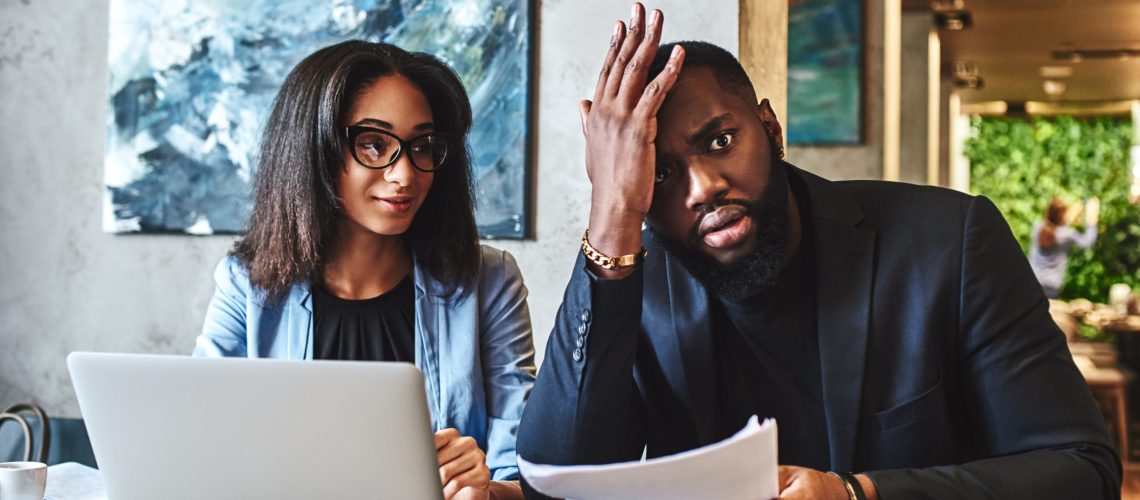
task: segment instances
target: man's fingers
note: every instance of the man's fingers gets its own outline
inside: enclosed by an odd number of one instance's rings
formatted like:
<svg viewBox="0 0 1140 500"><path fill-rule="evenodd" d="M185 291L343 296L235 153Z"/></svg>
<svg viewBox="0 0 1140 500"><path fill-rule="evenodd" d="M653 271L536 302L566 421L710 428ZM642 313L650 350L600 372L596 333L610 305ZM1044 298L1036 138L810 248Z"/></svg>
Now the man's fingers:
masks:
<svg viewBox="0 0 1140 500"><path fill-rule="evenodd" d="M607 83L604 91L606 95L611 96L616 95L622 86L622 82L625 78L626 68L631 62L644 37L645 22L644 17L644 7L639 3L635 3L632 8L630 24L619 51L613 63L608 71Z"/></svg>
<svg viewBox="0 0 1140 500"><path fill-rule="evenodd" d="M587 122L592 103L590 100L582 100L579 104L582 129L584 137L588 138Z"/></svg>
<svg viewBox="0 0 1140 500"><path fill-rule="evenodd" d="M625 24L619 20L615 25L610 41L609 47L606 54L598 80L593 100L597 101L604 97L605 90L612 67L622 44L625 38Z"/></svg>
<svg viewBox="0 0 1140 500"><path fill-rule="evenodd" d="M663 24L663 15L660 10L654 9L646 25L645 34L625 69L625 74L618 92L619 98L634 105L645 87L646 76L649 68L655 58Z"/></svg>
<svg viewBox="0 0 1140 500"><path fill-rule="evenodd" d="M667 94L675 84L684 61L684 49L679 45L674 45L670 57L663 70L645 87L635 109L635 114L644 117L651 117L656 116Z"/></svg>

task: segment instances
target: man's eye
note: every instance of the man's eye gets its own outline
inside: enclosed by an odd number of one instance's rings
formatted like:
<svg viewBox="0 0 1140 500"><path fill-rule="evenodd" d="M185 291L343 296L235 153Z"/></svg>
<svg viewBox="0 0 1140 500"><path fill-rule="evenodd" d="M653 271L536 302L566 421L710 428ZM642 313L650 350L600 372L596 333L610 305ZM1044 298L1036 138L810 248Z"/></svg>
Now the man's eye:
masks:
<svg viewBox="0 0 1140 500"><path fill-rule="evenodd" d="M725 132L716 136L709 145L709 151L714 151L726 148L732 144L734 139L734 132Z"/></svg>
<svg viewBox="0 0 1140 500"><path fill-rule="evenodd" d="M671 176L673 172L673 168L668 165L657 165L655 172L655 183L659 184L665 181Z"/></svg>

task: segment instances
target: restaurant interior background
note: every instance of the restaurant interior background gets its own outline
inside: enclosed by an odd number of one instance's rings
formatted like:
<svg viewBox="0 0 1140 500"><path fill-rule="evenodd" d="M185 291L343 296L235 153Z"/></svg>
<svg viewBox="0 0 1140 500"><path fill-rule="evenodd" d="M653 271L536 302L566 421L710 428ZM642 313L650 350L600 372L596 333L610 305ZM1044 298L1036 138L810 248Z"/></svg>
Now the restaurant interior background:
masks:
<svg viewBox="0 0 1140 500"><path fill-rule="evenodd" d="M1129 424L1126 400L1140 402L1134 381L1140 354L1130 336L1140 334L1136 302L1122 287L1140 290L1140 127L1132 126L1140 117L1140 2L1129 0L792 0L788 2L752 0L662 1L647 4L666 13L665 39L705 39L739 53L762 95L770 96L792 134L796 132L795 89L810 72L791 56L804 49L788 32L807 8L855 2L860 7L855 78L855 137L791 142L787 157L796 165L832 179L884 179L943 186L993 197L1028 252L1030 231L1054 195L1078 205L1095 196L1103 202L1098 241L1090 249L1074 251L1057 317L1071 333L1075 355L1123 449L1140 428ZM60 418L80 416L63 359L75 350L187 354L191 350L213 287L212 270L236 236L122 235L103 232L104 162L107 126L109 0L0 0L0 297L0 406L32 400ZM589 200L577 103L592 87L614 20L628 16L628 2L608 0L550 0L533 2L529 166L531 228L526 239L490 242L515 254L527 283L539 362L585 225Z"/></svg>

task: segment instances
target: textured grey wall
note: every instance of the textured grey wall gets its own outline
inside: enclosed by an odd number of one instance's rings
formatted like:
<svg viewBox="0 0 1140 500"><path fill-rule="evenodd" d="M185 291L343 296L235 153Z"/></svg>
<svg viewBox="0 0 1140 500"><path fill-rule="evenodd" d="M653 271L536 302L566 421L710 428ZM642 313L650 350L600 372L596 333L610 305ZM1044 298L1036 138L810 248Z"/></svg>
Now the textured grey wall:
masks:
<svg viewBox="0 0 1140 500"><path fill-rule="evenodd" d="M0 340L0 406L23 400L40 401L52 414L79 415L65 365L66 353L76 350L169 353L189 353L212 290L211 270L232 243L232 237L117 236L101 233L103 144L106 120L106 64L108 8L107 0L0 0L0 175ZM629 2L610 0L548 0L539 3L536 58L536 241L491 243L515 253L529 288L537 348L543 350L588 215L589 185L585 175L577 101L591 94L614 20L628 17ZM737 0L698 2L672 0L649 3L666 11L666 39L705 39L737 51Z"/></svg>

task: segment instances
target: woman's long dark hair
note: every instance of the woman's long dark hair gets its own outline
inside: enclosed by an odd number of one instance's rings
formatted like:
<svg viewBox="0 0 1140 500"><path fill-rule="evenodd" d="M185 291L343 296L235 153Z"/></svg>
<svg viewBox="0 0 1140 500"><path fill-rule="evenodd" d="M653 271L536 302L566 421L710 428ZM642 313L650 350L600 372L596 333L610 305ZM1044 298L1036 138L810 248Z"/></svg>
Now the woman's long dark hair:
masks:
<svg viewBox="0 0 1140 500"><path fill-rule="evenodd" d="M254 186L255 199L247 233L231 251L247 268L251 283L264 290L270 303L283 298L294 284L319 282L329 250L336 244L336 227L343 213L336 193L340 169L354 167L343 164L348 143L342 132L356 96L380 77L397 74L407 78L423 92L429 102L436 131L449 134L456 140L443 166L435 172L432 187L404 237L417 262L446 287L445 295L471 284L479 269L480 255L466 139L472 118L470 103L460 80L450 68L431 55L408 52L388 44L353 40L326 47L306 57L289 73L277 96L262 139L259 164Z"/></svg>

